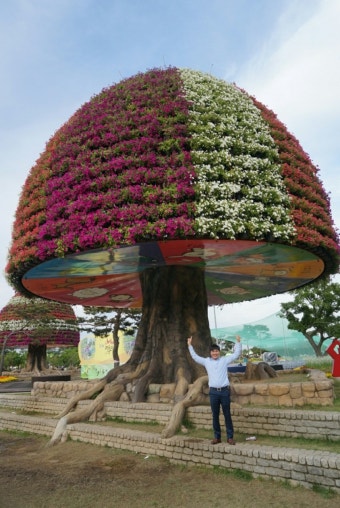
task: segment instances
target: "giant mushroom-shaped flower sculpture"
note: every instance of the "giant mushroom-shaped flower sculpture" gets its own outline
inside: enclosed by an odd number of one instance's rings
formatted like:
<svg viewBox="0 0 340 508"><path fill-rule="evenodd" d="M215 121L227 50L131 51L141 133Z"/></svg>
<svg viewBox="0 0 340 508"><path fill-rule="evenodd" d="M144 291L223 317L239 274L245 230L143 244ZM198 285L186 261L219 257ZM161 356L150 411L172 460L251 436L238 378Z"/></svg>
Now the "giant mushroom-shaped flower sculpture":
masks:
<svg viewBox="0 0 340 508"><path fill-rule="evenodd" d="M332 223L329 200L318 177L318 171L296 140L268 109L234 85L197 71L169 68L152 70L134 76L104 90L79 109L53 136L26 180L17 210L7 271L10 282L20 291L63 302L88 306L142 307L142 318L133 353L127 364L107 374L106 381L135 379L134 401L142 401L150 382L176 383L175 396L183 397L189 384L201 374L187 354L186 337L193 334L195 348L201 354L206 354L211 340L206 305L240 302L291 290L337 270L339 259L337 236Z"/></svg>
<svg viewBox="0 0 340 508"><path fill-rule="evenodd" d="M17 348L28 347L28 352L26 364L26 370L31 371L40 372L48 368L46 359L47 347L56 347L77 346L78 344L80 335L76 316L71 305L47 300L40 298L28 298L17 293L12 297L8 303L0 312L0 345L2 349L7 348Z"/></svg>

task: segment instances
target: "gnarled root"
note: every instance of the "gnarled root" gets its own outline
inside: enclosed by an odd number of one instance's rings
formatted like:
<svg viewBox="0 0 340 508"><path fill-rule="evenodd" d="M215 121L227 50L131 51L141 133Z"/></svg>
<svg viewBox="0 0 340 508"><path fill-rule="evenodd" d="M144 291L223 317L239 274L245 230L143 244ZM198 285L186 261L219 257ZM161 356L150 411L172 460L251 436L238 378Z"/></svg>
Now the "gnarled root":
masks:
<svg viewBox="0 0 340 508"><path fill-rule="evenodd" d="M56 416L57 420L63 417L72 411L77 405L80 400L87 400L92 398L94 394L102 391L105 387L107 383L106 378L102 378L99 382L95 384L87 391L74 396L70 400L67 404L62 412Z"/></svg>
<svg viewBox="0 0 340 508"><path fill-rule="evenodd" d="M203 387L207 384L208 380L208 376L202 376L195 381L192 386L189 390L184 398L176 403L173 408L168 425L166 427L161 434L163 438L169 438L173 436L180 427L187 408L191 406L198 405L203 403L205 399L203 392Z"/></svg>
<svg viewBox="0 0 340 508"><path fill-rule="evenodd" d="M253 364L250 362L248 362L245 372L244 379L246 380L250 380L254 379L257 380L265 379L277 377L277 373L269 364L265 362L261 362L257 364Z"/></svg>
<svg viewBox="0 0 340 508"><path fill-rule="evenodd" d="M99 412L104 412L104 402L118 400L124 391L126 384L141 375L149 363L145 362L140 364L136 370L129 372L130 368L126 365L117 369L114 376L111 370L106 376L87 391L72 398L64 410L59 416L60 419L56 427L48 446L54 445L66 439L66 428L68 424L75 423L87 420L91 418L95 421ZM73 410L80 400L87 400L100 391L94 400L84 408Z"/></svg>
<svg viewBox="0 0 340 508"><path fill-rule="evenodd" d="M91 399L95 394L99 394L108 387L114 384L116 381L122 383L124 387L127 383L140 376L148 366L148 362L142 362L134 371L132 366L127 363L123 366L109 371L106 376L93 385L85 392L83 392L71 398L64 409L56 418L61 418L76 408L79 401ZM114 401L118 399L110 399Z"/></svg>
<svg viewBox="0 0 340 508"><path fill-rule="evenodd" d="M175 403L179 401L183 400L188 391L189 382L188 382L186 370L182 367L177 368L176 377L177 381L174 396L174 401Z"/></svg>
<svg viewBox="0 0 340 508"><path fill-rule="evenodd" d="M70 412L62 417L59 421L56 427L53 435L47 446L52 446L58 444L60 441L65 440L67 434L66 431L67 424L76 423L89 419L91 415L97 415L98 412L103 410L105 402L109 400L117 400L125 389L124 383L113 383L109 388L98 395L96 399L92 401L89 405L76 411Z"/></svg>

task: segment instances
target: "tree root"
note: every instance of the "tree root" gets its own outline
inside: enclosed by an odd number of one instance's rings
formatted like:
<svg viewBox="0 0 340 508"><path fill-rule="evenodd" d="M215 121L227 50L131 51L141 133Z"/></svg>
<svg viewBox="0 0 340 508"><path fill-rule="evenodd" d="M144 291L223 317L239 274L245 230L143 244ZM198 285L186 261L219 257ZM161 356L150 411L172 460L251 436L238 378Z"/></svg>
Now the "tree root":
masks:
<svg viewBox="0 0 340 508"><path fill-rule="evenodd" d="M244 377L245 380L253 380L251 379L258 380L272 378L277 377L277 373L269 364L265 362L261 362L257 364L253 364L250 362L248 362L245 372Z"/></svg>
<svg viewBox="0 0 340 508"><path fill-rule="evenodd" d="M97 418L105 415L105 402L119 400L125 390L127 383L135 382L132 402L142 402L150 382L157 377L158 371L157 357L151 360L128 362L124 365L110 371L105 377L94 384L86 391L71 398L64 409L57 417L59 421L56 426L54 433L48 445L49 447L67 439L67 425L87 420L96 421ZM201 376L194 383L189 391L188 370L185 365L179 365L175 373L176 383L174 398L175 405L168 426L162 433L163 437L171 437L181 425L187 407L204 403L206 398L203 392L203 387L208 381L207 376ZM78 401L91 399L91 402L85 407L77 408Z"/></svg>
<svg viewBox="0 0 340 508"><path fill-rule="evenodd" d="M208 376L202 376L195 381L192 386L189 390L184 398L176 403L173 408L168 425L166 427L162 432L161 435L164 438L169 438L173 436L181 426L185 413L186 409L191 406L203 404L205 397L203 393L203 388L208 382Z"/></svg>
<svg viewBox="0 0 340 508"><path fill-rule="evenodd" d="M79 401L83 400L87 400L92 398L94 394L102 391L105 387L107 383L105 377L99 381L99 382L95 384L87 391L74 396L70 400L67 404L62 412L55 417L59 419L63 417L75 409Z"/></svg>
<svg viewBox="0 0 340 508"><path fill-rule="evenodd" d="M86 391L72 397L64 409L56 418L61 418L75 409L79 401L92 399L95 394L99 394L108 387L118 382L122 384L125 387L127 383L139 377L146 367L147 367L148 363L143 363L138 366L137 369L131 372L132 368L127 362L125 365L116 369L112 369L108 374L97 383L93 385ZM114 401L118 399L110 399Z"/></svg>
<svg viewBox="0 0 340 508"><path fill-rule="evenodd" d="M67 434L67 430L66 428L68 424L77 423L89 419L91 415L97 416L98 412L103 410L105 401L117 400L121 396L126 386L122 383L114 382L100 394L86 407L73 412L71 412L61 417L56 427L53 435L47 446L52 446L57 444L66 438Z"/></svg>
<svg viewBox="0 0 340 508"><path fill-rule="evenodd" d="M177 371L176 375L177 381L176 386L174 394L174 401L177 402L181 401L184 398L188 391L189 383L187 379L185 368L181 367L177 369Z"/></svg>
<svg viewBox="0 0 340 508"><path fill-rule="evenodd" d="M47 446L54 445L66 439L67 433L66 428L68 424L75 423L91 419L92 421L96 421L99 412L104 416L104 402L118 400L124 391L127 384L137 378L144 373L145 369L148 365L148 361L140 364L137 368L131 372L131 367L127 364L117 369L114 375L111 371L102 379L88 390L73 397L68 403L65 408L57 417L59 420L52 437ZM84 408L76 409L77 404L81 400L88 400L98 393L94 400Z"/></svg>
<svg viewBox="0 0 340 508"><path fill-rule="evenodd" d="M97 383L89 390L72 398L62 413L58 416L59 420L57 424L52 437L47 446L53 446L67 439L67 425L91 419L95 422L100 412L102 418L105 414L104 405L106 401L118 400L124 391L126 384L138 376L138 371L121 374L113 381L108 384L105 377ZM203 387L208 384L208 376L202 376L195 381L185 396L174 405L168 425L162 432L162 437L167 438L172 437L181 426L185 412L188 407L201 404L205 402L205 396L203 393ZM84 408L73 410L80 400L87 400L99 391L101 391L94 400ZM183 392L186 383L182 376L178 395Z"/></svg>

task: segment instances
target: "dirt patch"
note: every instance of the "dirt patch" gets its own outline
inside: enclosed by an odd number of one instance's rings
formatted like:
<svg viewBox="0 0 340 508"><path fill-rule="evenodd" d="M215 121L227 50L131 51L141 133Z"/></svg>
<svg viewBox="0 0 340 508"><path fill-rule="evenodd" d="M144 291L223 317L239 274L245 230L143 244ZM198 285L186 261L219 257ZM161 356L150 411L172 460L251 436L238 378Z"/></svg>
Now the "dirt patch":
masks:
<svg viewBox="0 0 340 508"><path fill-rule="evenodd" d="M71 508L124 508L172 508L178 506L185 508L197 507L204 508L221 508L228 505L237 508L250 505L254 508L266 506L274 507L297 506L301 508L318 508L327 501L327 508L339 507L339 496L328 494L325 501L326 491L322 494L299 487L293 487L277 482L252 479L242 471L232 472L190 467L180 467L171 465L166 459L127 452L70 441L52 448L46 448L48 438L32 435L24 435L0 431L0 508Z"/></svg>

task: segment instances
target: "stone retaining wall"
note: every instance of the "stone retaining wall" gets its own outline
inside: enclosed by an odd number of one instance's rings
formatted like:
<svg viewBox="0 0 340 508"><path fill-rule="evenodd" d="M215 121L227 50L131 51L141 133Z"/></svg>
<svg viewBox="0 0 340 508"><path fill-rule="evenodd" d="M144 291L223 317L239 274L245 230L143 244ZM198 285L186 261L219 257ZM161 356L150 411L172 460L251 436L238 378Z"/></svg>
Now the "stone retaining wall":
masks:
<svg viewBox="0 0 340 508"><path fill-rule="evenodd" d="M340 413L336 412L283 409L243 408L232 407L232 414L234 426L237 432L248 435L285 437L294 438L299 437L307 439L323 439L335 441L340 441ZM188 419L198 428L211 429L211 413L210 408L199 406L188 408L187 413Z"/></svg>
<svg viewBox="0 0 340 508"><path fill-rule="evenodd" d="M38 397L46 397L69 398L84 392L88 390L96 382L94 381L77 380L77 381L58 382L48 381L36 381L33 383L33 387L31 391L31 395Z"/></svg>
<svg viewBox="0 0 340 508"><path fill-rule="evenodd" d="M327 378L323 372L310 370L309 380L305 382L295 383L284 382L284 376L281 374L283 382L277 383L255 382L244 383L236 382L231 383L232 392L231 390L232 401L243 406L248 404L277 406L280 407L300 407L307 404L326 406L333 405L334 397L334 388L333 381ZM32 395L38 396L59 397L68 398L83 392L90 388L96 380L89 381L79 380L80 381L56 382L48 382L36 381L33 385ZM174 394L175 388L175 384L163 385L156 385L154 384L149 386L149 393L147 397L147 402L161 402L166 403L170 402ZM207 398L206 402L209 403L207 390L205 390ZM131 391L132 387L129 387L127 391ZM127 398L126 392L122 395Z"/></svg>
<svg viewBox="0 0 340 508"><path fill-rule="evenodd" d="M143 432L136 430L116 428L94 424L79 423L68 425L69 436L71 439L101 446L107 446L118 449L128 450L135 453L165 457L172 463L176 464L235 469L247 471L255 477L287 481L293 485L301 485L307 488L311 488L316 485L332 489L340 494L340 455L333 453L322 451L260 446L250 442L230 446L224 443L213 446L209 441L187 437L177 436L170 439L162 439L159 434ZM56 421L48 418L10 414L1 411L0 429L52 436Z"/></svg>
<svg viewBox="0 0 340 508"><path fill-rule="evenodd" d="M334 395L334 386L332 381L325 379L315 380L299 383L255 383L232 384L232 389L234 396L232 394L232 400L242 405L251 404L278 406L285 407L302 406L309 404L324 406L333 405Z"/></svg>
<svg viewBox="0 0 340 508"><path fill-rule="evenodd" d="M300 437L308 439L327 439L340 442L340 413L336 412L295 410L252 408L237 408L232 405L232 412L234 426L237 432L248 435L266 435L282 437ZM140 403L136 404L117 402L107 402L105 406L107 416L114 418L120 418L128 422L137 421L141 422L154 421L166 425L169 420L172 406L157 404ZM204 406L195 406L187 409L186 416L189 422L198 428L211 430L212 420L210 407ZM223 420L222 414L220 423L224 425Z"/></svg>

